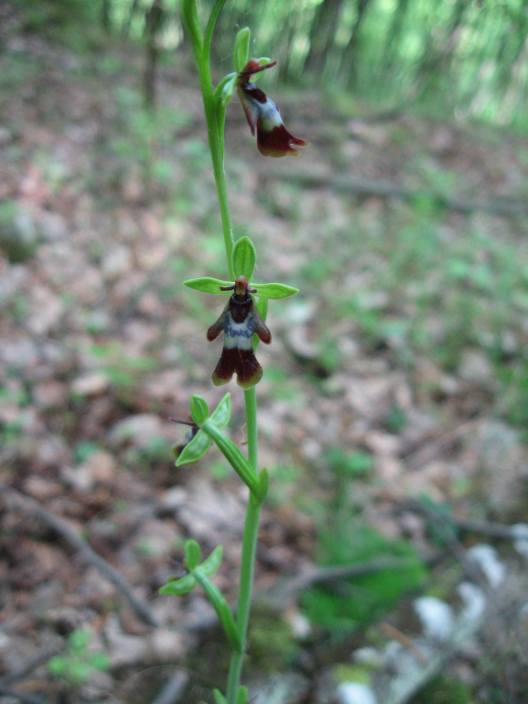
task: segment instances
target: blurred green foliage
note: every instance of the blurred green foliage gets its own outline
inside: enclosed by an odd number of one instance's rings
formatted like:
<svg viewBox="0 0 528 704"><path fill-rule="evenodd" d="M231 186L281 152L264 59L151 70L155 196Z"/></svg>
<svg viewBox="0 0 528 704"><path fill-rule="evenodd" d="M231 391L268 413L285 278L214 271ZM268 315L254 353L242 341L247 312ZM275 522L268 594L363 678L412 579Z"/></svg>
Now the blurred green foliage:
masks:
<svg viewBox="0 0 528 704"><path fill-rule="evenodd" d="M436 677L432 680L424 687L410 700L410 704L472 704L474 701L469 688L465 683L460 680L442 675Z"/></svg>
<svg viewBox="0 0 528 704"><path fill-rule="evenodd" d="M62 654L52 657L48 663L50 673L70 686L77 687L89 682L95 671L103 672L107 670L110 664L108 656L103 651L96 651L91 648L91 633L84 629L79 629L72 632L69 636L66 649Z"/></svg>
<svg viewBox="0 0 528 704"><path fill-rule="evenodd" d="M302 596L302 607L311 621L338 634L368 625L390 610L403 595L421 586L426 576L425 567L411 545L404 541L389 540L357 519L344 520L344 516L333 528L321 535L319 549L319 562L323 565L345 565L359 564L386 557L402 558L402 566L396 569L378 571L348 580L341 580L333 586L329 585L314 587Z"/></svg>
<svg viewBox="0 0 528 704"><path fill-rule="evenodd" d="M233 30L247 24L255 30L255 47L265 47L267 54L279 60L281 79L297 84L318 84L345 109L361 110L358 100L385 110L414 109L431 113L461 115L527 129L526 92L528 79L526 38L528 19L524 0L483 1L455 0L299 0L292 4L280 0L231 0L222 13L215 49L216 61L229 71ZM91 2L59 0L18 0L16 7L23 31L51 35L81 49L101 41L103 36L145 44L148 51L155 43L160 50L168 52L181 47L184 41L178 11L178 0L164 0L161 4L162 19L156 25L154 38L148 20L154 0L95 0ZM213 0L203 0L204 15Z"/></svg>

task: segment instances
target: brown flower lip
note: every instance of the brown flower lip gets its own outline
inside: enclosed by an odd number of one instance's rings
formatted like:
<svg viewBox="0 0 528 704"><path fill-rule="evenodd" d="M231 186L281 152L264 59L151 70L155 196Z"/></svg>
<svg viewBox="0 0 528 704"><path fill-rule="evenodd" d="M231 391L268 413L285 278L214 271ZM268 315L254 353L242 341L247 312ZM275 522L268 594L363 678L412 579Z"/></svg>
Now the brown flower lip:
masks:
<svg viewBox="0 0 528 704"><path fill-rule="evenodd" d="M286 129L278 107L263 91L250 81L252 75L275 66L277 62L275 61L262 65L255 59L251 59L237 76L237 91L245 113L252 134L257 134L257 146L261 154L274 157L291 156L298 156L300 148L308 145L306 141L293 135Z"/></svg>

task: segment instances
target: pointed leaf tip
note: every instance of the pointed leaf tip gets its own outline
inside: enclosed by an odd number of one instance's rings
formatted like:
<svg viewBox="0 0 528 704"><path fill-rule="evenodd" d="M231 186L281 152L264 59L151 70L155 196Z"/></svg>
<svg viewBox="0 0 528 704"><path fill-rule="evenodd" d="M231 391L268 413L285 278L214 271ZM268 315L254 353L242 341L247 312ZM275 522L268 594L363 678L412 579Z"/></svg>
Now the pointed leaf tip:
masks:
<svg viewBox="0 0 528 704"><path fill-rule="evenodd" d="M197 583L195 579L192 575L188 574L181 578L177 579L172 579L159 589L159 595L180 596L184 596L188 594L193 590Z"/></svg>
<svg viewBox="0 0 528 704"><path fill-rule="evenodd" d="M213 576L218 570L220 568L223 556L223 547L224 546L220 545L216 547L200 566L200 570L208 577Z"/></svg>
<svg viewBox="0 0 528 704"><path fill-rule="evenodd" d="M254 245L249 237L245 236L236 241L233 253L233 268L235 277L244 276L249 280L251 280L255 269L256 261L256 251Z"/></svg>
<svg viewBox="0 0 528 704"><path fill-rule="evenodd" d="M201 425L205 421L209 415L209 409L206 401L201 397L193 394L190 404L191 416L193 420L197 425Z"/></svg>
<svg viewBox="0 0 528 704"><path fill-rule="evenodd" d="M228 425L231 415L231 397L230 393L226 393L217 405L210 417L216 427L222 430Z"/></svg>
<svg viewBox="0 0 528 704"><path fill-rule="evenodd" d="M212 441L204 432L200 430L196 434L183 449L176 459L175 466L177 467L197 461L204 456L212 445Z"/></svg>
<svg viewBox="0 0 528 704"><path fill-rule="evenodd" d="M212 691L215 699L215 704L227 704L227 701L220 691L216 689Z"/></svg>
<svg viewBox="0 0 528 704"><path fill-rule="evenodd" d="M196 540L192 539L186 541L184 549L185 553L185 564L188 570L191 571L195 569L199 564L201 560L201 550L199 545Z"/></svg>

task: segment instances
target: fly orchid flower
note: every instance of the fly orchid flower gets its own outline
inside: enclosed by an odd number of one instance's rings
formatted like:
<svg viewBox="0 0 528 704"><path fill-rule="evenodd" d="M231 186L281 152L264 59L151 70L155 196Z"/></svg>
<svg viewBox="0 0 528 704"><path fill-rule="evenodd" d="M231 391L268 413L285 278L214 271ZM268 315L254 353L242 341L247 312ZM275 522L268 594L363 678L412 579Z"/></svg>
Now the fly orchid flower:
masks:
<svg viewBox="0 0 528 704"><path fill-rule="evenodd" d="M299 152L296 148L306 146L305 140L293 136L285 127L277 105L259 88L250 79L252 75L275 66L277 62L275 61L262 65L257 59L251 59L239 73L237 79L237 91L245 113L252 134L257 133L257 145L261 154L274 157L291 156L297 156Z"/></svg>
<svg viewBox="0 0 528 704"><path fill-rule="evenodd" d="M247 389L258 383L262 377L263 371L254 354L252 341L253 334L257 334L261 341L267 344L271 343L271 333L258 314L251 294L257 291L251 289L246 276L238 276L233 285L220 290L234 290L222 313L214 324L210 326L207 332L207 340L214 341L222 331L224 334L223 347L220 359L213 373L212 378L213 383L218 386L229 382L235 372L237 376L237 382L242 388Z"/></svg>

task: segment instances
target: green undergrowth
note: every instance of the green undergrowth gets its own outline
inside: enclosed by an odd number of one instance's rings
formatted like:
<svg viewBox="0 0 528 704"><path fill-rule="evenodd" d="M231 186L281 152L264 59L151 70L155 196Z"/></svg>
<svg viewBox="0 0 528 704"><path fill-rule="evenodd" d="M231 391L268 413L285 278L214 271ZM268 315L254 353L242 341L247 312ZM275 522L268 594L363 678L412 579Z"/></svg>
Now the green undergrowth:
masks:
<svg viewBox="0 0 528 704"><path fill-rule="evenodd" d="M473 704L474 700L468 687L465 683L460 680L442 675L439 675L432 680L427 684L410 700L410 704Z"/></svg>
<svg viewBox="0 0 528 704"><path fill-rule="evenodd" d="M300 286L303 291L317 290L321 302L315 325L314 340L325 339L334 324L342 328L344 319L350 321L350 330L364 352L388 355L396 366L412 370L420 360L426 359L447 373L467 379L467 359L478 357L478 364L471 368L469 382L479 385L499 414L514 425L524 426L528 417L528 358L524 342L526 315L528 311L528 252L524 225L521 221L501 220L501 227L489 216L456 217L424 198L410 204L390 204L375 218L367 205L353 204L349 207L353 227L328 226L325 233L325 249L333 255L316 257L300 269ZM433 175L428 171L429 187L445 195L456 194L457 180L449 173ZM341 369L346 361L336 353L327 365L330 374ZM397 427L406 422L404 418L394 416L388 421ZM335 294L335 280L340 282L339 296Z"/></svg>
<svg viewBox="0 0 528 704"><path fill-rule="evenodd" d="M386 558L399 558L402 562L397 569L384 569L350 579L310 589L302 597L302 608L312 623L330 630L337 635L365 626L379 619L392 608L402 596L423 585L427 572L413 547L407 542L387 539L374 529L364 524L359 519L351 519L322 534L320 538L318 556L320 565L347 565L360 564Z"/></svg>

